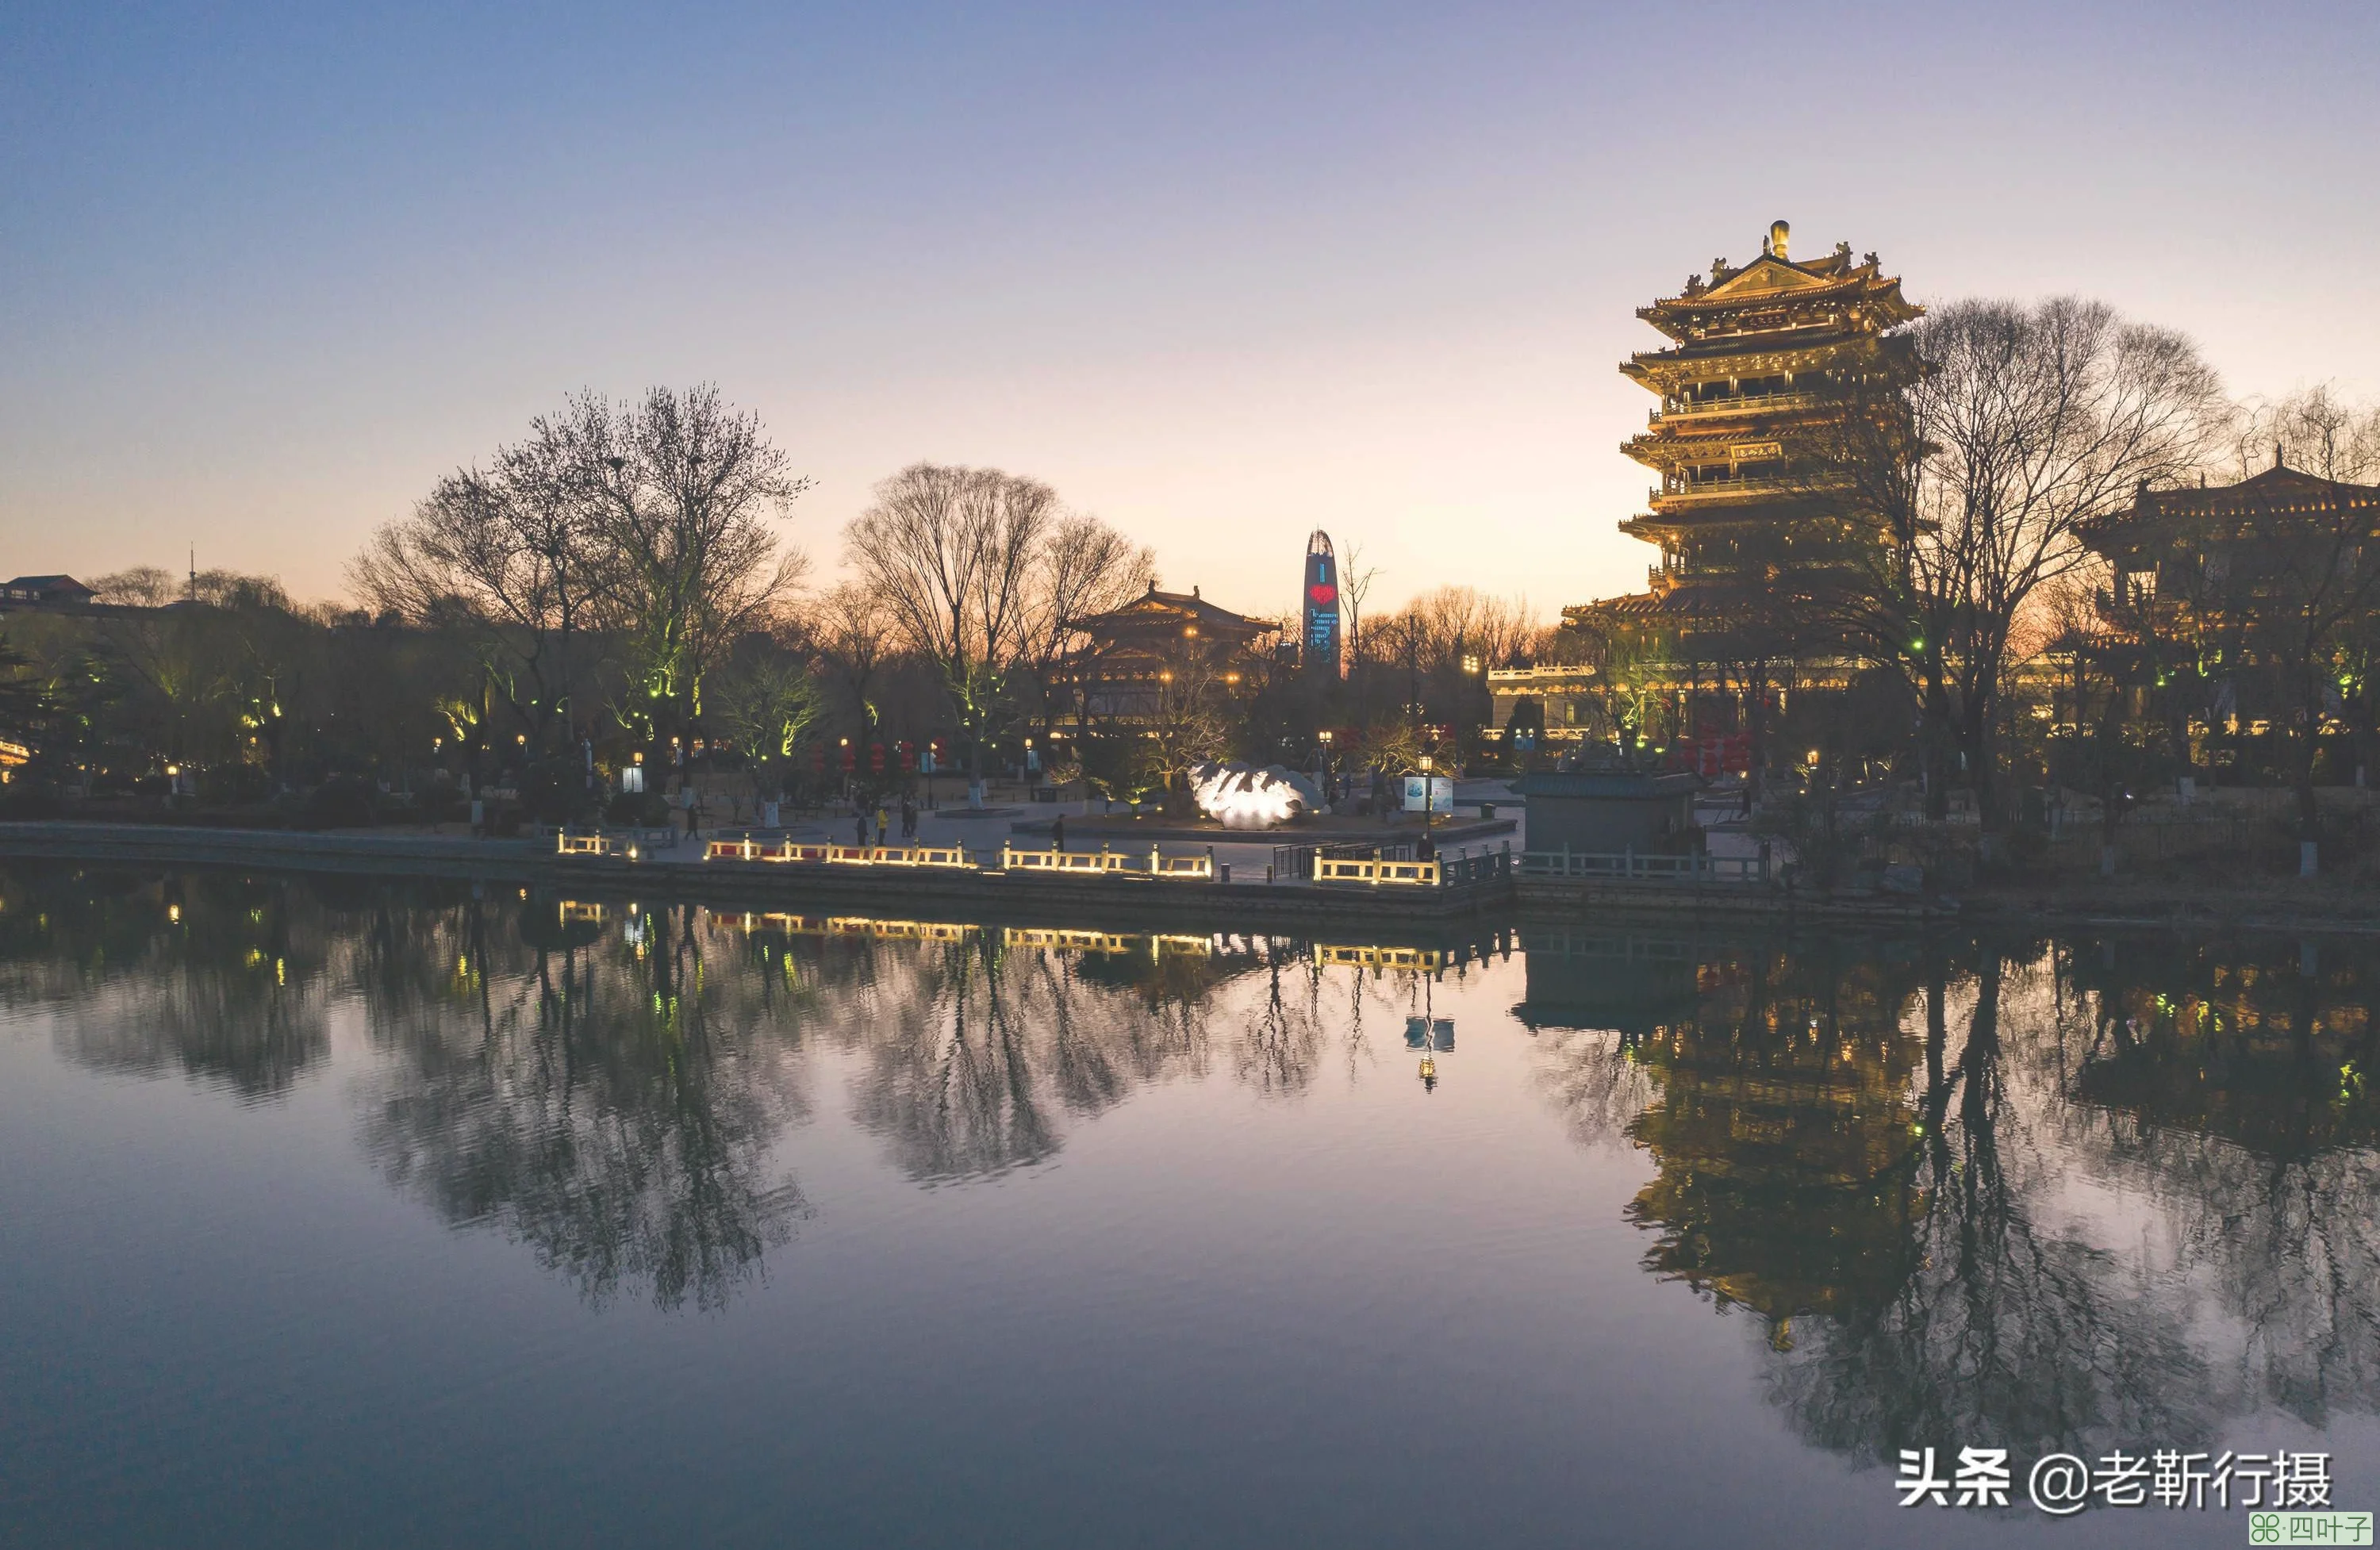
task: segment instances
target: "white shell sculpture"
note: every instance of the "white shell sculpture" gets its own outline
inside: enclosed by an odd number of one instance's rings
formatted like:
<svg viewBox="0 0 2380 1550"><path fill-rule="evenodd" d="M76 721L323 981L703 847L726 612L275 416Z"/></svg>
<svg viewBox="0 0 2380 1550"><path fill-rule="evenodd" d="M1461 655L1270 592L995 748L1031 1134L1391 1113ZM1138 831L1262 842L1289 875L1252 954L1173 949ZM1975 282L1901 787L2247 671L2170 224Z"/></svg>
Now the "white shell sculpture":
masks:
<svg viewBox="0 0 2380 1550"><path fill-rule="evenodd" d="M1203 763L1187 771L1192 792L1201 812L1232 829L1264 829L1284 824L1298 813L1318 810L1321 805L1319 793L1309 780L1280 765L1256 767L1240 763Z"/></svg>

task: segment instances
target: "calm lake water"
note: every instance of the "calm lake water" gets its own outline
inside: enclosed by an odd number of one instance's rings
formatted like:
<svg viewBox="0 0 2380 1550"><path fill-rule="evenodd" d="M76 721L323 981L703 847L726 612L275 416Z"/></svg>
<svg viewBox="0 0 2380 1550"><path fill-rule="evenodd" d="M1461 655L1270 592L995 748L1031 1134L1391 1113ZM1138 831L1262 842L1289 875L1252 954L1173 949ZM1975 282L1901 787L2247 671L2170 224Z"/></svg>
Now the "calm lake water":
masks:
<svg viewBox="0 0 2380 1550"><path fill-rule="evenodd" d="M2023 1502L2025 1471L2040 1454L2327 1452L2339 1507L2380 1508L2380 1100L2370 1089L2380 955L2352 940L1899 940L1573 924L1415 944L846 922L530 897L491 886L17 867L0 879L0 1541L32 1545L2240 1545L2244 1510L2102 1508L2054 1520ZM1900 1447L2010 1449L2015 1508L1900 1509L1894 1482Z"/></svg>

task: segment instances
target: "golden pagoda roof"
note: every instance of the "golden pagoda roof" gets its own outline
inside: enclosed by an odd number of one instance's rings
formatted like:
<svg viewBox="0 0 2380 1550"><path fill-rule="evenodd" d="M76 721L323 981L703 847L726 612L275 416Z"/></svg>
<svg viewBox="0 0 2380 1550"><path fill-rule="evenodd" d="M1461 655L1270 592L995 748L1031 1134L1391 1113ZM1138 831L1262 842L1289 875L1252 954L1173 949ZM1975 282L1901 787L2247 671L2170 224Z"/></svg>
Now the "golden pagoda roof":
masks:
<svg viewBox="0 0 2380 1550"><path fill-rule="evenodd" d="M2285 465L2277 458L2273 466L2233 485L2143 491L2138 507L2143 515L2249 515L2291 510L2341 510L2380 506L2380 487L2331 480Z"/></svg>
<svg viewBox="0 0 2380 1550"><path fill-rule="evenodd" d="M2354 511L2372 512L2375 529L2380 529L2380 487L2331 480L2284 465L2277 456L2272 467L2231 485L2186 487L2162 490L2142 488L2132 507L2103 516L2085 525L2083 538L2096 547L2154 540L2154 534L2173 525L2225 524Z"/></svg>
<svg viewBox="0 0 2380 1550"><path fill-rule="evenodd" d="M1847 256L1840 255L1811 264L1797 263L1767 253L1739 268L1723 271L1715 284L1692 284L1687 290L1638 309L1638 316L1670 333L1668 323L1788 300L1794 303L1837 301L1854 297L1906 314L1900 321L1921 315L1924 309L1901 297L1900 278L1883 275L1874 257L1855 267L1847 267Z"/></svg>
<svg viewBox="0 0 2380 1550"><path fill-rule="evenodd" d="M1068 627L1096 636L1117 634L1129 631L1194 626L1225 637L1248 638L1279 629L1269 621L1241 615L1203 599L1195 588L1191 594L1160 591L1152 581L1145 594L1111 612L1068 621Z"/></svg>

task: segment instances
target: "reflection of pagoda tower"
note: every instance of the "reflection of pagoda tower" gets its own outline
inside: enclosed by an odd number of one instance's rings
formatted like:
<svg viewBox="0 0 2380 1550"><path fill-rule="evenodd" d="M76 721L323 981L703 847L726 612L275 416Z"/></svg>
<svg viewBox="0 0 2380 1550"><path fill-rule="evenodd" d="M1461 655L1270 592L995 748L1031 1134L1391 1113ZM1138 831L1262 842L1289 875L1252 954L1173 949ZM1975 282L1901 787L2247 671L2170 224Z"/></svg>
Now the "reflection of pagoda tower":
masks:
<svg viewBox="0 0 2380 1550"><path fill-rule="evenodd" d="M1640 1058L1658 1078L1662 1096L1630 1125L1629 1137L1649 1152L1659 1169L1627 1208L1630 1220L1659 1235L1645 1265L1712 1296L1721 1307L1743 1304L1767 1316L1780 1345L1788 1321L1800 1314L1841 1314L1890 1296L1913 1257L1912 1229L1924 1205L1891 1165L1911 1144L1911 1079L1923 1047L1899 1027L1905 992L1875 965L1851 967L1828 983L1779 987L1768 976L1787 963L1705 963L1699 1016L1653 1032L1639 1047Z"/></svg>
<svg viewBox="0 0 2380 1550"><path fill-rule="evenodd" d="M1342 672L1342 632L1340 582L1331 540L1327 533L1318 528L1311 534L1304 567L1302 599L1304 629L1301 637L1303 662L1307 671L1339 676Z"/></svg>
<svg viewBox="0 0 2380 1550"><path fill-rule="evenodd" d="M1682 293L1639 309L1638 316L1672 340L1670 347L1634 355L1620 369L1660 399L1646 429L1621 449L1661 475L1647 513L1621 523L1621 530L1661 548L1645 593L1564 610L1566 622L1590 630L1636 635L1656 654L1708 660L1733 652L1694 649L1686 638L1775 621L1779 606L1806 592L1812 573L1840 563L1873 536L1830 503L1818 449L1860 385L1903 383L1914 364L1908 344L1884 335L1922 314L1870 254L1854 265L1847 244L1807 262L1788 259L1788 224L1779 221L1755 260L1736 268L1716 260L1708 278L1691 276Z"/></svg>

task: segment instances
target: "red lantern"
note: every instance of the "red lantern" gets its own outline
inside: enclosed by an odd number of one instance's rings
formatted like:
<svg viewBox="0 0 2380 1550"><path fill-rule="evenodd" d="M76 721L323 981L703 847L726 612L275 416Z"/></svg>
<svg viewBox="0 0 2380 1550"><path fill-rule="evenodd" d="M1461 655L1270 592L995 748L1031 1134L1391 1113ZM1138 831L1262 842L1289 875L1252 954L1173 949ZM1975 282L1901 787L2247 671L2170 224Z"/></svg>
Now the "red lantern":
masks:
<svg viewBox="0 0 2380 1550"><path fill-rule="evenodd" d="M844 774L852 773L856 768L856 755L846 741L841 747L840 768Z"/></svg>
<svg viewBox="0 0 2380 1550"><path fill-rule="evenodd" d="M811 763L814 774L823 775L825 771L825 752L822 745L813 747Z"/></svg>
<svg viewBox="0 0 2380 1550"><path fill-rule="evenodd" d="M903 741L897 745L901 770L905 773L914 772L916 765L916 757L914 748L908 742Z"/></svg>
<svg viewBox="0 0 2380 1550"><path fill-rule="evenodd" d="M871 774L881 774L885 767L885 748L881 743L870 744L869 754L869 768Z"/></svg>

